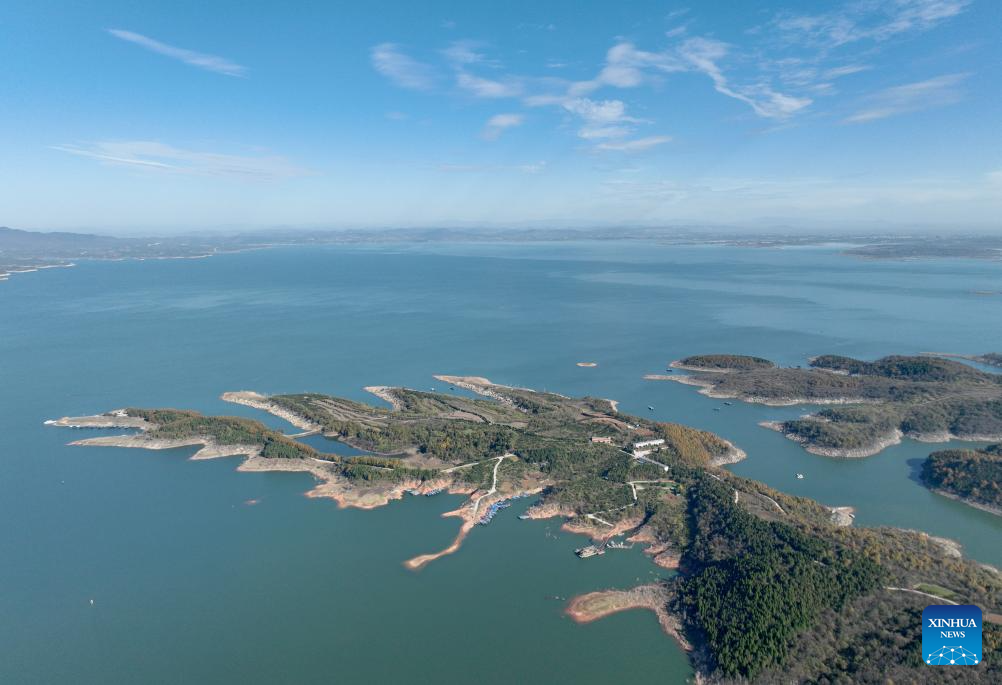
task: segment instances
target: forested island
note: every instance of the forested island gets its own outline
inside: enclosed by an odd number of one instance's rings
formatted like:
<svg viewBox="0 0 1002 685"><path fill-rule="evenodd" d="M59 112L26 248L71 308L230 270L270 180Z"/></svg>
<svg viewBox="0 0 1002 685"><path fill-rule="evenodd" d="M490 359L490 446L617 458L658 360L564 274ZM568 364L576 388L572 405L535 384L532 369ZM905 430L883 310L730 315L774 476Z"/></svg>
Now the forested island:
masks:
<svg viewBox="0 0 1002 685"><path fill-rule="evenodd" d="M980 450L945 450L934 452L924 461L921 474L922 481L930 488L942 494L956 498L978 508L1002 515L1002 444L994 444Z"/></svg>
<svg viewBox="0 0 1002 685"><path fill-rule="evenodd" d="M449 490L469 497L453 514L463 520L457 539L447 549L406 561L412 570L455 550L477 523L485 523L513 497L539 496L525 514L532 518L563 517L570 531L591 535L599 546L618 534L644 545L656 563L679 572L661 584L586 595L570 603L568 613L583 622L626 608L643 607L656 611L665 630L687 649L701 678L715 682L838 682L938 682L958 676L922 665L920 618L931 588L996 615L1002 608L1002 578L998 571L963 558L954 544L921 533L890 528L858 529L836 524L832 509L736 476L718 466L743 456L733 445L711 433L619 413L610 399L577 398L498 385L479 377L438 376L441 382L478 393L479 397L384 387L368 388L390 406L380 407L317 393L264 396L249 392L226 393L223 399L264 410L288 420L304 434L317 432L370 453L352 457L318 451L255 420L172 409L123 409L96 416L56 419L60 426L133 428L135 434L84 439L73 444L160 448L201 445L194 458L244 455L240 470L310 472L318 481L310 496L335 498L342 506L373 507L404 496ZM965 681L999 682L1002 670L996 655L1002 646L1002 631L989 623L985 628L985 658L980 666L964 669Z"/></svg>
<svg viewBox="0 0 1002 685"><path fill-rule="evenodd" d="M700 392L710 397L771 405L823 404L832 406L798 419L763 424L804 445L812 453L835 457L863 457L876 454L905 436L922 441L943 442L952 439L979 441L1002 440L1002 375L988 373L961 362L926 355L885 357L871 362L835 355L824 355L810 359L808 368L782 368L760 358L737 355L700 355L673 362L670 367L688 370L689 374L649 375L647 379L672 381L700 386ZM987 363L996 356L983 354L979 359Z"/></svg>

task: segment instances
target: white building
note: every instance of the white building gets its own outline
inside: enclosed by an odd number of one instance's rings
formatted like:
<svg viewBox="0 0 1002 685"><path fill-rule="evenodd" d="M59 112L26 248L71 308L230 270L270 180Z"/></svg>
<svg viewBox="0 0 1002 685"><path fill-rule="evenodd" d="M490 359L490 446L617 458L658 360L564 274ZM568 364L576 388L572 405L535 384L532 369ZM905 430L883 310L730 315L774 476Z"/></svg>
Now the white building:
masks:
<svg viewBox="0 0 1002 685"><path fill-rule="evenodd" d="M647 447L659 447L665 443L665 439L651 439L653 440L642 441L634 443L633 446L635 450Z"/></svg>

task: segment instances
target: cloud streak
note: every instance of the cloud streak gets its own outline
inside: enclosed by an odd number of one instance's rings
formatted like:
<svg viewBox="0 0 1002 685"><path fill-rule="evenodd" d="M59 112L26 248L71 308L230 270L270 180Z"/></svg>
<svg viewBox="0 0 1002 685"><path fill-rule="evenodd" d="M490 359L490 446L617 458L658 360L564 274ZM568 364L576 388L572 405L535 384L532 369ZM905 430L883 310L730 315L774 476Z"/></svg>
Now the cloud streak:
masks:
<svg viewBox="0 0 1002 685"><path fill-rule="evenodd" d="M773 22L773 26L785 35L787 40L830 49L865 40L884 41L901 34L926 31L944 21L960 14L970 4L970 0L896 0L892 2L861 1L850 3L837 10L815 15L780 14Z"/></svg>
<svg viewBox="0 0 1002 685"><path fill-rule="evenodd" d="M651 121L628 116L625 98L600 99L599 92L661 86L672 75L683 73L704 75L717 93L745 105L758 117L784 124L838 95L837 81L875 68L873 61L882 49L877 43L926 31L964 12L971 0L847 0L831 10L814 14L779 13L743 33L749 43L739 45L691 32L687 24L664 32L664 43L656 49L643 49L629 40L616 39L591 77L574 79L505 73L500 62L485 55L483 42L466 40L454 41L438 52L443 61L438 75L453 74L456 92L482 99L518 99L524 108L552 107L576 118L576 135L597 150L642 151L671 140L666 134L638 137L638 129ZM843 121L859 123L958 100L959 74L892 88L861 102L861 110ZM387 43L372 49L375 68L403 87L430 90L433 69L404 55L392 44ZM488 123L481 136L492 141L501 136L505 128ZM870 45L844 48L868 40Z"/></svg>
<svg viewBox="0 0 1002 685"><path fill-rule="evenodd" d="M148 50L171 58L201 69L233 77L245 77L247 71L246 67L219 56L194 51L169 45L135 32L118 29L105 29L108 33L120 39L140 46Z"/></svg>
<svg viewBox="0 0 1002 685"><path fill-rule="evenodd" d="M517 81L510 79L503 81L492 80L476 76L464 71L458 71L456 84L462 89L477 97L484 98L509 98L519 96L522 92L522 87Z"/></svg>
<svg viewBox="0 0 1002 685"><path fill-rule="evenodd" d="M956 103L963 97L959 85L970 75L965 73L945 75L917 82L892 87L873 95L869 100L869 106L844 119L844 123L858 124L882 119L897 115Z"/></svg>
<svg viewBox="0 0 1002 685"><path fill-rule="evenodd" d="M416 60L403 53L395 43L383 43L373 47L370 55L373 66L378 72L400 87L415 90L430 90L435 86L436 74L432 67Z"/></svg>
<svg viewBox="0 0 1002 685"><path fill-rule="evenodd" d="M496 140L508 129L519 126L524 122L524 116L520 114L510 113L505 113L492 116L487 122L482 133L482 137L487 140Z"/></svg>
<svg viewBox="0 0 1002 685"><path fill-rule="evenodd" d="M685 41L679 48L679 52L683 59L695 69L710 77L717 92L745 103L751 107L757 115L768 118L786 118L809 106L813 102L811 98L790 96L773 90L768 84L760 83L752 86L734 87L725 76L718 62L727 55L730 46L720 41L703 38L693 38Z"/></svg>
<svg viewBox="0 0 1002 685"><path fill-rule="evenodd" d="M307 175L309 171L280 156L261 156L239 155L189 150L153 141L100 141L78 145L55 145L50 148L111 165L186 175L238 178L257 180L272 180Z"/></svg>
<svg viewBox="0 0 1002 685"><path fill-rule="evenodd" d="M624 141L609 141L600 143L595 147L600 150L610 151L631 152L640 152L669 142L673 139L669 136L651 136L637 139Z"/></svg>

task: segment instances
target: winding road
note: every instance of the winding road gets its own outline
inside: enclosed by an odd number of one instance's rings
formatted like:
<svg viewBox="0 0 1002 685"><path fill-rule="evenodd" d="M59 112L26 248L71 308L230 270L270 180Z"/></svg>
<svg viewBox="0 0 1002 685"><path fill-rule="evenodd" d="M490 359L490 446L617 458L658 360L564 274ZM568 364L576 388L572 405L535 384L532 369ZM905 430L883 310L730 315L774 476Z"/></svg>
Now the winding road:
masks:
<svg viewBox="0 0 1002 685"><path fill-rule="evenodd" d="M497 475L501 462L505 459L510 457L514 458L514 455L506 454L496 458L496 463L493 470L493 482L490 490L479 497L474 501L472 514L474 519L476 518L481 500L495 493L497 489Z"/></svg>

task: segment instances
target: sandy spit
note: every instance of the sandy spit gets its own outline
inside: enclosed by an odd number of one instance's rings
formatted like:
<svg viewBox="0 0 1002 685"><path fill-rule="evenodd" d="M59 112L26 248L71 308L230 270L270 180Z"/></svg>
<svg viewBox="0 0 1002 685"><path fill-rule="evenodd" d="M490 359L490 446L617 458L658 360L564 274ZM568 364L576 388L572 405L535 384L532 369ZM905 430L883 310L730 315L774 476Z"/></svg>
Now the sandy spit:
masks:
<svg viewBox="0 0 1002 685"><path fill-rule="evenodd" d="M621 611L636 609L645 609L653 611L657 616L663 630L666 634L675 639L683 650L691 652L693 647L683 634L680 621L667 610L667 603L669 598L667 590L661 585L654 584L640 586L627 590L608 590L588 593L572 598L564 612L577 623L587 623Z"/></svg>
<svg viewBox="0 0 1002 685"><path fill-rule="evenodd" d="M74 417L63 417L58 419L45 421L45 425L74 428L134 428L145 431L150 429L154 426L140 417L133 417L126 415L124 410L116 410L105 414Z"/></svg>
<svg viewBox="0 0 1002 685"><path fill-rule="evenodd" d="M390 386L366 386L363 389L386 402L390 405L394 411L399 411L402 406L399 400L390 392L394 389Z"/></svg>

